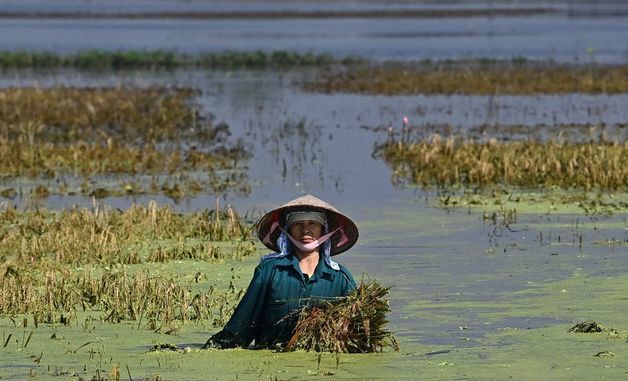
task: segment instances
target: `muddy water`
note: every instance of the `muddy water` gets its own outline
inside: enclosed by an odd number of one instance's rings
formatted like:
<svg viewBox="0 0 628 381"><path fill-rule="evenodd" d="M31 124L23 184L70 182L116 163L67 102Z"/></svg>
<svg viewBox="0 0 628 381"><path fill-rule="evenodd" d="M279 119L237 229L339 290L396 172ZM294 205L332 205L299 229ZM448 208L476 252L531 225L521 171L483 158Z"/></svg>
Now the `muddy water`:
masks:
<svg viewBox="0 0 628 381"><path fill-rule="evenodd" d="M225 122L230 126L234 139L240 139L254 156L247 164L252 187L252 194L243 196L228 194L223 197L244 212L266 210L297 194L312 193L350 210L359 210L365 206L404 209L405 203L424 198L422 190L396 188L390 183L391 172L382 161L372 157L374 144L388 140L390 127L397 136L401 130L403 116L408 116L411 133L419 135L438 133L446 136L453 134L473 137L548 138L564 137L579 140L598 140L603 134L608 139L624 141L628 133L625 123L628 118L628 95L584 95L580 94L517 96L372 96L345 94L315 94L301 91L298 84L304 78L316 76L317 71L278 73L268 71L206 71L83 73L64 71L50 73L8 72L0 81L0 86L44 86L65 85L88 86L114 86L122 83L130 86L173 85L198 87L202 93L194 102L216 122ZM193 209L206 206L209 202L206 196L185 200L177 207ZM66 198L51 198L52 205L61 206ZM430 209L436 195L430 194L424 209ZM122 206L128 205L133 199L114 200ZM593 125L605 125L605 129L589 127ZM73 198L71 202L80 202L80 198Z"/></svg>

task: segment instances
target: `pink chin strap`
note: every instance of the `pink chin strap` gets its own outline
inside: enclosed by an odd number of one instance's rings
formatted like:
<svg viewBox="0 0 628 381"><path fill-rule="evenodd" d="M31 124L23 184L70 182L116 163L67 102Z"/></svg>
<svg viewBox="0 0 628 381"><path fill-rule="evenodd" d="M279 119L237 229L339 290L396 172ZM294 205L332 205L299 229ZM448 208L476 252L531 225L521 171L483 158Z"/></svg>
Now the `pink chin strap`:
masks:
<svg viewBox="0 0 628 381"><path fill-rule="evenodd" d="M345 233L343 228L339 225L337 228L330 232L309 243L304 244L297 240L292 237L287 231L280 227L278 222L276 220L271 226L271 228L262 241L265 245L272 246L272 243L270 237L273 232L278 228L285 233L292 243L300 250L304 252L310 252L314 250L326 241L337 232L341 232L341 238L335 246L340 247L348 242L349 240Z"/></svg>

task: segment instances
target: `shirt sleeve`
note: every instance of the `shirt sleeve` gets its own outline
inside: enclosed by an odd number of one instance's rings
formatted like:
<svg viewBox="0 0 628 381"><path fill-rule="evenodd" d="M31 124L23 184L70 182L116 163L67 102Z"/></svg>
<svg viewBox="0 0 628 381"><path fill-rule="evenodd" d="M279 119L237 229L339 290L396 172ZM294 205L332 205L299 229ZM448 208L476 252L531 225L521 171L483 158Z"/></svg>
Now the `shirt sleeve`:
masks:
<svg viewBox="0 0 628 381"><path fill-rule="evenodd" d="M255 338L262 325L265 300L268 287L268 270L259 265L255 270L254 275L243 298L239 303L228 323L225 325L224 330L232 334L236 343L242 347L247 347Z"/></svg>

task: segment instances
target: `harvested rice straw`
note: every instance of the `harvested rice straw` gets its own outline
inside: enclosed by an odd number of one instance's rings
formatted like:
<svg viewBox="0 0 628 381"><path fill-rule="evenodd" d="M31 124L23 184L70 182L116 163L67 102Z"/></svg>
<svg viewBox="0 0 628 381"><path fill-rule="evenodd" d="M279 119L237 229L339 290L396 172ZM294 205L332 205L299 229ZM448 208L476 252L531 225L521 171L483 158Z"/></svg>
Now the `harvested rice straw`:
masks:
<svg viewBox="0 0 628 381"><path fill-rule="evenodd" d="M302 349L309 351L357 353L370 352L381 352L383 348L389 346L398 351L398 344L392 333L385 328L387 322L386 313L390 311L388 300L384 298L388 293L389 288L382 287L376 280L366 283L362 282L356 290L346 297L340 298L332 302L328 301L316 306L308 306L299 311L299 318L292 337L283 351Z"/></svg>

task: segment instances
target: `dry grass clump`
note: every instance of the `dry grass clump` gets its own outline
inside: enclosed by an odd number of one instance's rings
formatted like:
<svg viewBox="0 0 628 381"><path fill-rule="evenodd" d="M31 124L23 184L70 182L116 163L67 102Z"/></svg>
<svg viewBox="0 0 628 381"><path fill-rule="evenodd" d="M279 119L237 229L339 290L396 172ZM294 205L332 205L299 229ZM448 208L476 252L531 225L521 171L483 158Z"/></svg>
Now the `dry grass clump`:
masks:
<svg viewBox="0 0 628 381"><path fill-rule="evenodd" d="M32 314L37 321L52 323L61 321L67 324L77 310L102 312L102 320L112 322L119 322L123 320L146 321L149 328L156 328L157 322L168 324L177 321L184 322L192 320L211 320L217 326L223 324L242 295L243 290L238 291L231 285L227 291L217 291L212 287L206 292L193 292L191 286L184 286L172 278L150 276L148 272L134 273L107 271L100 276L94 276L89 272L85 274L72 274L65 270L49 270L40 275L31 274L5 266L0 278L0 315Z"/></svg>
<svg viewBox="0 0 628 381"><path fill-rule="evenodd" d="M44 261L62 264L77 264L96 263L108 265L115 264L136 264L142 261L143 252L149 250L148 260L162 261L187 258L201 260L237 258L254 253L255 249L249 241L252 236L252 228L229 206L223 210L218 209L186 214L176 213L169 207L152 202L147 206L135 205L124 211L98 206L92 209L68 209L57 213L41 210L20 212L10 206L0 213L0 258L12 258L21 263L38 264ZM234 241L241 242L234 248L216 249L209 241ZM187 242L192 239L206 241L193 246Z"/></svg>
<svg viewBox="0 0 628 381"><path fill-rule="evenodd" d="M382 351L384 347L391 347L398 351L398 345L393 335L386 328L387 320L386 313L390 311L388 303L385 297L390 289L381 286L376 280L367 283L363 283L350 295L333 302L326 302L317 306L304 308L300 313L299 318L292 337L284 350L304 349L308 351L361 353Z"/></svg>
<svg viewBox="0 0 628 381"><path fill-rule="evenodd" d="M582 143L527 141L499 142L493 139L486 143L457 140L453 138L443 139L437 136L431 139L414 142L390 140L376 148L376 155L384 159L392 168L395 181L406 181L426 187L482 187L500 184L525 187L545 187L556 186L565 189L570 188L616 190L627 190L628 184L628 142L598 143Z"/></svg>
<svg viewBox="0 0 628 381"><path fill-rule="evenodd" d="M540 64L510 64L502 62L491 62L483 64L440 63L411 66L350 67L341 72L333 72L319 77L313 82L305 84L305 88L311 91L331 93L338 92L372 94L401 95L424 94L515 94L520 95L554 93L622 93L628 91L628 65L602 66L592 64L579 66Z"/></svg>

